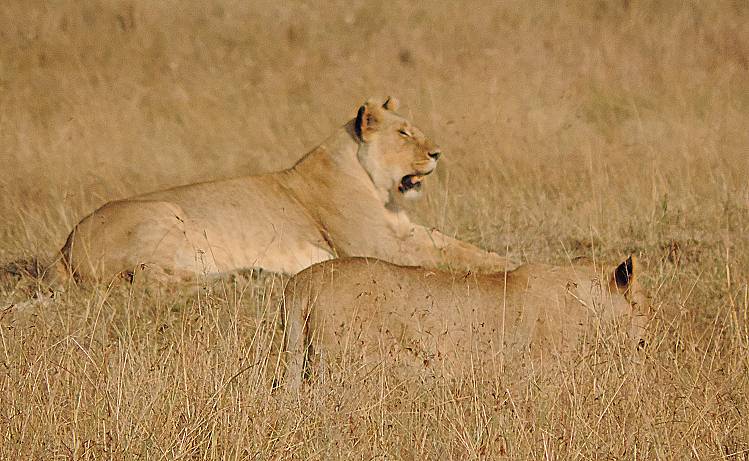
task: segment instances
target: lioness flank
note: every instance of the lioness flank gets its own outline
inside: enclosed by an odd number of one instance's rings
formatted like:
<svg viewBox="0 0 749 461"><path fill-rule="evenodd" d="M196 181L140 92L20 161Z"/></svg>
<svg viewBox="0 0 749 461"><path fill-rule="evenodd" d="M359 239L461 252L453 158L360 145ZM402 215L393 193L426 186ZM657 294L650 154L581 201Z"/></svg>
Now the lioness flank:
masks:
<svg viewBox="0 0 749 461"><path fill-rule="evenodd" d="M430 266L445 265L482 271L504 269L505 258L425 227L413 224L393 199L397 195L418 196L424 178L434 171L441 153L439 148L406 119L396 113L397 101L390 97L383 102L368 101L360 107L356 116L290 168L279 172L188 185L107 203L84 219L73 229L61 251L60 261L48 271L48 278L59 280L72 274L79 279L109 279L121 275L132 276L135 269L147 269L158 278L174 279L200 274L217 274L252 268L292 274L314 263L340 256L371 256L401 264Z"/></svg>
<svg viewBox="0 0 749 461"><path fill-rule="evenodd" d="M371 367L380 364L391 370L403 370L409 373L465 370L467 366L486 368L499 361L500 354L529 352L533 358L557 357L559 352L571 351L585 335L604 325L623 325L633 344L640 343L648 317L649 303L635 276L637 269L632 258L611 269L602 269L582 260L563 266L528 264L511 271L487 275L456 273L395 265L373 259L346 258L316 264L293 277L286 285L283 302L287 361L286 384L289 390L298 390L307 374L323 378L341 369L372 371Z"/></svg>

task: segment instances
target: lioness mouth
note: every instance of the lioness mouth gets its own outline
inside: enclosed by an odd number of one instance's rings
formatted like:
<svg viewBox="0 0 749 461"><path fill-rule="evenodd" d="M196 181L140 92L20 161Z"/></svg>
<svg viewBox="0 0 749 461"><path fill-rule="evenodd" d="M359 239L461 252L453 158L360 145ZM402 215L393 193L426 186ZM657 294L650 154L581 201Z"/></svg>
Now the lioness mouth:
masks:
<svg viewBox="0 0 749 461"><path fill-rule="evenodd" d="M419 190L422 185L421 183L424 177L423 175L405 175L402 179L398 187L399 192L404 193L411 190Z"/></svg>

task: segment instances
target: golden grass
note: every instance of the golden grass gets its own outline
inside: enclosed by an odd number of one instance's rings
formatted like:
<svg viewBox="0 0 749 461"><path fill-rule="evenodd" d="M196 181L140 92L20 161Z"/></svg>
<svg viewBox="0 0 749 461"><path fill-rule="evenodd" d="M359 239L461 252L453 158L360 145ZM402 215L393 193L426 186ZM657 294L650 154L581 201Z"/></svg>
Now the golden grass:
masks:
<svg viewBox="0 0 749 461"><path fill-rule="evenodd" d="M543 459L749 459L749 24L749 6L739 0L696 3L642 1L549 3L544 2L464 3L363 2L113 1L9 1L0 12L0 261L53 253L79 218L108 200L191 181L267 171L287 166L353 115L358 104L371 95L397 94L416 123L440 142L446 155L422 202L409 205L419 220L475 243L533 261L559 262L579 253L613 260L639 253L656 310L645 360L636 364L609 338L596 338L576 363L561 364L558 374L528 372L518 363L488 377L436 383L400 383L387 373L313 389L303 402L290 401L269 390L278 361L275 293L282 279L243 277L206 287L175 287L160 290L104 286L72 288L51 305L25 310L3 308L28 299L28 281L5 281L0 291L0 459L269 459L296 457L300 459Z"/></svg>

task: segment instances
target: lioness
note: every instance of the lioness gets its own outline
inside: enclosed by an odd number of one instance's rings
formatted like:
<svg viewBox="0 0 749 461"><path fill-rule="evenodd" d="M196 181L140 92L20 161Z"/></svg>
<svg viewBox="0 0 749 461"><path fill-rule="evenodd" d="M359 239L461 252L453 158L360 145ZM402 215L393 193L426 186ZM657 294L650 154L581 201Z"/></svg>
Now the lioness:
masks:
<svg viewBox="0 0 749 461"><path fill-rule="evenodd" d="M73 229L61 251L61 260L50 272L52 280L70 273L81 279L108 279L118 275L132 276L134 268L145 268L166 279L189 277L197 273L216 274L251 268L293 274L314 263L340 256L371 256L402 264L495 270L505 268L505 258L413 223L394 201L395 194L419 195L423 178L434 171L441 153L439 148L406 119L396 113L398 103L393 97L377 103L371 100L360 107L356 116L290 168L279 172L188 185L108 203L86 217Z"/></svg>
<svg viewBox="0 0 749 461"><path fill-rule="evenodd" d="M598 326L624 319L631 339L639 341L647 320L648 302L636 278L634 261L631 257L609 271L580 260L565 266L528 264L511 271L492 274L453 273L416 267L405 267L367 258L347 258L319 263L297 274L285 286L283 305L287 361L286 384L290 390L299 390L306 371L315 370L322 377L337 367L358 369L380 363L386 363L389 369L405 369L409 371L439 371L444 364L453 371L470 366L489 366L503 354L512 352L531 353L531 357L556 356L558 352L571 351L578 341Z"/></svg>

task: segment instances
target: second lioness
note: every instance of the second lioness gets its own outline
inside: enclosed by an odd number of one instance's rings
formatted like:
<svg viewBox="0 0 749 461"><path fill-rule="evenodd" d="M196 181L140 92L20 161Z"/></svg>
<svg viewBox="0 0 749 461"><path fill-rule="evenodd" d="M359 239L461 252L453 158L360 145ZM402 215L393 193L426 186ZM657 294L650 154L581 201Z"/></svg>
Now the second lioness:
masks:
<svg viewBox="0 0 749 461"><path fill-rule="evenodd" d="M299 273L287 283L283 301L287 352L287 384L290 389L299 389L308 364L323 375L337 367L359 369L384 362L389 369L405 369L411 372L430 367L437 370L445 364L451 369L459 369L467 364L481 366L495 360L503 352L530 350L533 356L571 350L586 333L596 331L595 327L619 321L628 329L631 340L639 342L648 317L648 301L635 276L635 265L632 257L615 267L604 269L582 259L561 267L529 263L512 271L486 275L456 273L396 265L373 259L347 258L317 264Z"/></svg>

